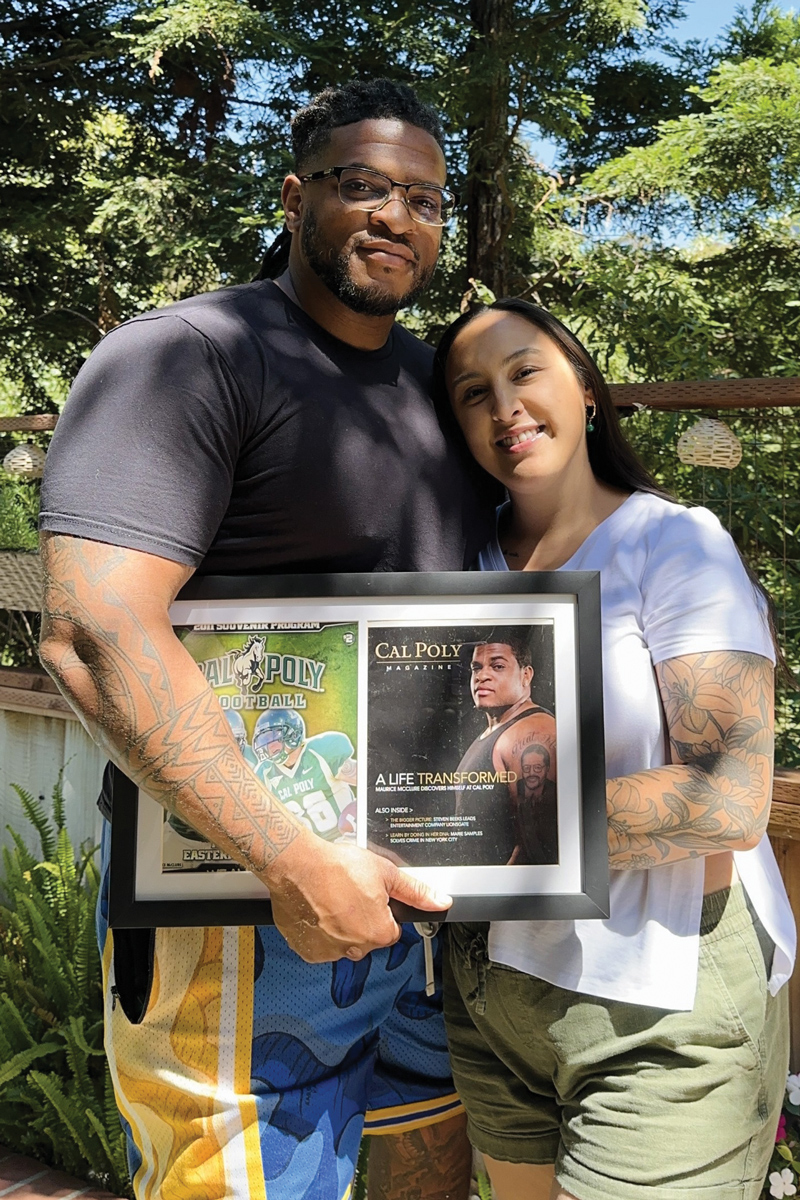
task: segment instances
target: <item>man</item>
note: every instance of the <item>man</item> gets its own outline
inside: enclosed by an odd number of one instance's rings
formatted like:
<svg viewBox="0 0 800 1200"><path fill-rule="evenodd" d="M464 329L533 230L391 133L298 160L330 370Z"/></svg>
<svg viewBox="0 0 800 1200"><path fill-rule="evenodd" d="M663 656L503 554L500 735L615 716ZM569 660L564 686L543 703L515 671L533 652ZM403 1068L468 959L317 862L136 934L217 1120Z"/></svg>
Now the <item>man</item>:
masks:
<svg viewBox="0 0 800 1200"><path fill-rule="evenodd" d="M460 1108L449 1074L440 1015L424 995L421 943L412 929L399 930L388 905L391 897L434 912L449 903L376 854L317 838L246 765L211 688L171 630L169 604L192 573L461 569L487 538L489 515L456 448L446 444L427 393L433 353L394 322L394 314L426 285L435 267L443 223L451 212L439 119L406 88L377 81L324 92L296 116L291 129L297 169L284 182L281 198L290 244L288 271L280 277L191 299L124 324L104 338L80 374L53 441L43 491L43 660L94 736L132 780L269 886L277 928L157 930L151 937L100 929L108 987L107 1048L138 1198L334 1200L349 1194L362 1125L394 1136L377 1139L370 1158L371 1197L462 1198L468 1191L469 1157Z"/></svg>
<svg viewBox="0 0 800 1200"><path fill-rule="evenodd" d="M558 833L556 787L550 776L551 768L551 756L548 748L539 743L532 743L523 750L520 758L522 777L518 786L514 806L514 814L517 846L519 851L514 859L515 864L549 864L558 862Z"/></svg>
<svg viewBox="0 0 800 1200"><path fill-rule="evenodd" d="M487 726L467 750L457 768L458 773L487 773L499 776L492 789L463 787L456 795L456 816L476 818L470 828L482 836L470 838L470 860L481 865L506 864L532 860L524 855L514 814L524 803L522 756L525 748L535 743L545 748L549 758L549 780L555 780L556 726L552 714L531 700L531 684L534 676L527 629L503 629L504 639L474 645L470 668L470 689L474 704L487 716Z"/></svg>
<svg viewBox="0 0 800 1200"><path fill-rule="evenodd" d="M272 793L319 836L331 841L353 838L355 831L356 803L353 789L357 780L357 764L353 757L354 748L348 736L340 731L325 731L307 739L304 718L293 709L274 709L263 713L256 723L253 736L253 751L258 762L256 774Z"/></svg>

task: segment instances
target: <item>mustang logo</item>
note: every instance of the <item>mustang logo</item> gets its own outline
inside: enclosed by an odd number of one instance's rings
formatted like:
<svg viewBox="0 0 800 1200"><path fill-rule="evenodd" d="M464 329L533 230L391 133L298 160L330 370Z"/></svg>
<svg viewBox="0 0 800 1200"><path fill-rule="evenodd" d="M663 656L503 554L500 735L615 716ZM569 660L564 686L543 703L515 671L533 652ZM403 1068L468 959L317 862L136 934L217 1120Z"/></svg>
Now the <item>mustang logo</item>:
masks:
<svg viewBox="0 0 800 1200"><path fill-rule="evenodd" d="M258 691L264 682L261 665L264 656L266 640L263 636L250 635L241 652L236 653L231 652L233 673L236 682L242 691L250 690Z"/></svg>

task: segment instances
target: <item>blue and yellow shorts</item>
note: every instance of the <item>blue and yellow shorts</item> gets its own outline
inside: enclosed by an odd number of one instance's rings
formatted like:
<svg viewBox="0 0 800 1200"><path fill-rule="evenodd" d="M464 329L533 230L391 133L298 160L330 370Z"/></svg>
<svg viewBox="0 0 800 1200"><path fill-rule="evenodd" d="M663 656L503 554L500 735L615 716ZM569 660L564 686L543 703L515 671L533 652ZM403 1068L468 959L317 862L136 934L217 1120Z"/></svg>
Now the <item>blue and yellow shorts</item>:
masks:
<svg viewBox="0 0 800 1200"><path fill-rule="evenodd" d="M188 928L111 932L107 926L108 825L103 836L103 875L97 921L106 996L106 1048L118 1106L128 1141L129 1164L137 1200L334 1200L349 1196L361 1135L399 1133L447 1119L462 1110L450 1073L439 990L426 997L422 940L409 925L396 945L356 963L307 964L291 951L274 927Z"/></svg>

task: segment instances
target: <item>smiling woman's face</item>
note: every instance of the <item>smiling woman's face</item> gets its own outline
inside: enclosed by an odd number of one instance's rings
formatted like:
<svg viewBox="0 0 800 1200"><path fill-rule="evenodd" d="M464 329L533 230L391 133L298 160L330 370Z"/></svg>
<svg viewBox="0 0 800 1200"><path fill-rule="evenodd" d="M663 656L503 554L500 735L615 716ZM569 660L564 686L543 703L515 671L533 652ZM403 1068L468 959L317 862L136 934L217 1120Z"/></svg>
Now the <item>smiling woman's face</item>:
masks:
<svg viewBox="0 0 800 1200"><path fill-rule="evenodd" d="M477 316L456 336L447 361L447 386L453 410L474 457L490 473L511 488L529 479L553 478L577 464L579 469L589 468L585 434L587 409L592 399L556 342L539 328L515 312L490 311Z"/></svg>

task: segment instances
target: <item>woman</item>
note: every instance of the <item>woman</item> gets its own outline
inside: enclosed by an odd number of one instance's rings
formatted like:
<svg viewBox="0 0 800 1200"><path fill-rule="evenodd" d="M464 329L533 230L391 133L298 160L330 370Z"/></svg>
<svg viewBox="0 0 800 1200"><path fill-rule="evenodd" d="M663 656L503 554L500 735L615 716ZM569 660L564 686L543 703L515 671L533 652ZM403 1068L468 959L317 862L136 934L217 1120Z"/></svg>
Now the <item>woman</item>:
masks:
<svg viewBox="0 0 800 1200"><path fill-rule="evenodd" d="M794 952L795 925L765 832L771 795L774 647L768 604L717 519L705 509L678 506L657 487L624 439L605 382L587 352L569 331L545 311L515 299L463 317L445 333L435 361L438 384L476 461L507 488L510 499L498 512L497 536L479 557L481 570L601 570L611 907L608 921L508 922L454 928L445 975L445 1002L456 1083L467 1108L473 1142L483 1152L498 1200L698 1200L748 1200L760 1194L780 1110L788 1057L787 988Z"/></svg>

